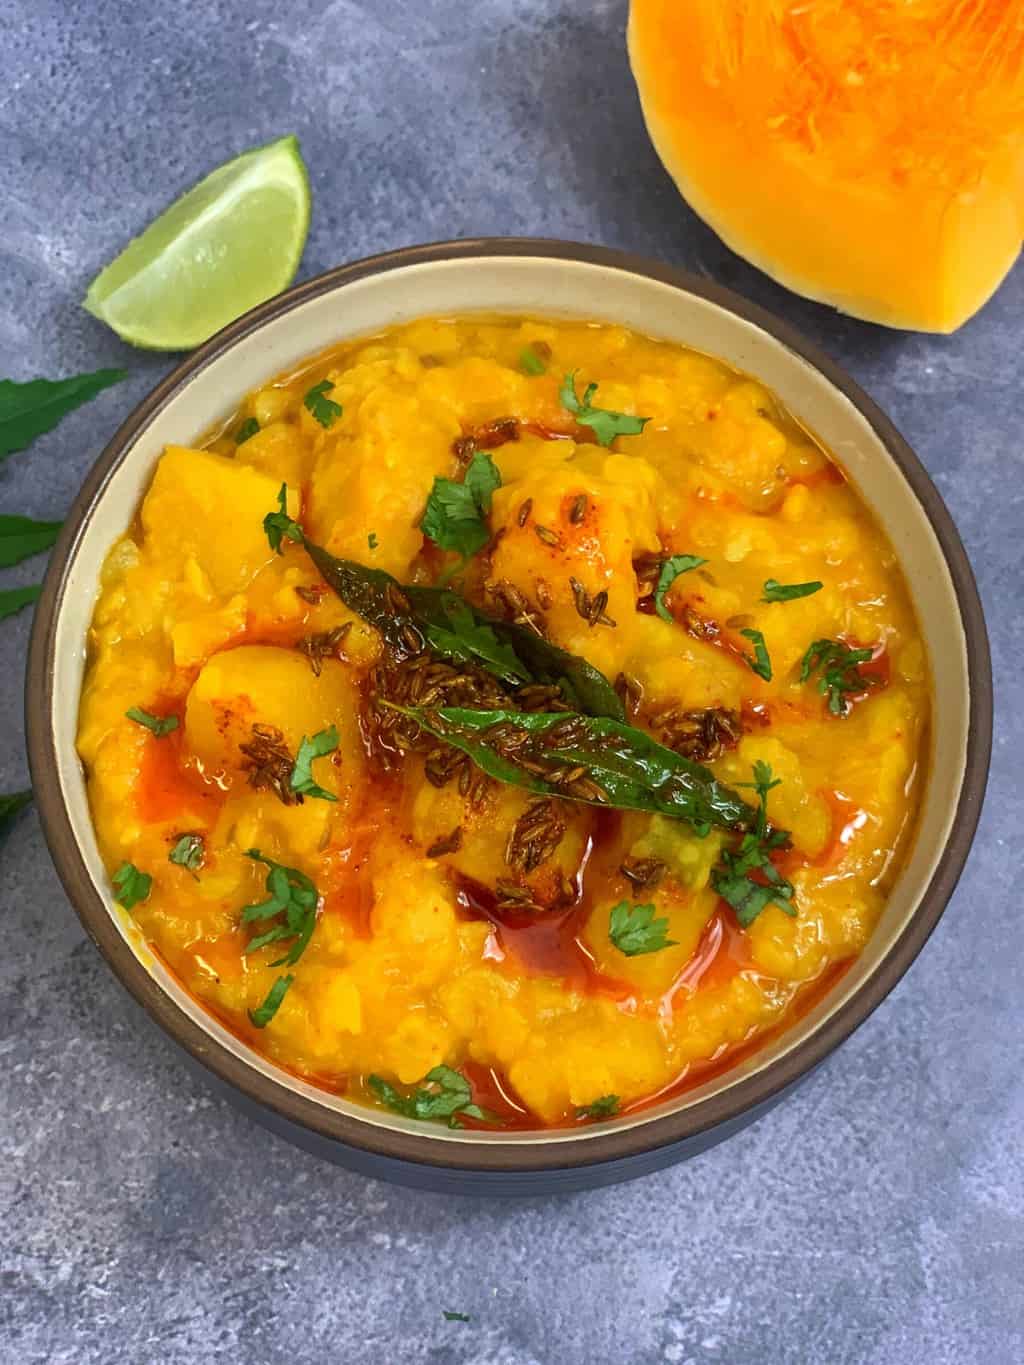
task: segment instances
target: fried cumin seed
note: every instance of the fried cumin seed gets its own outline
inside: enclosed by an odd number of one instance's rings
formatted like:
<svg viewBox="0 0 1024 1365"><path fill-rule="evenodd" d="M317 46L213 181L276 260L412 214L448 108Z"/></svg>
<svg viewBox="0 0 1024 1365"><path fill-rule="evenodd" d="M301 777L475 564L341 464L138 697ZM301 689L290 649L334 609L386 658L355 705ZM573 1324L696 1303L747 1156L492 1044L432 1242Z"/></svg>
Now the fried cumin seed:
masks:
<svg viewBox="0 0 1024 1365"><path fill-rule="evenodd" d="M638 890L654 889L662 880L668 868L664 861L655 858L631 859L625 860L620 867L620 873Z"/></svg>
<svg viewBox="0 0 1024 1365"><path fill-rule="evenodd" d="M297 649L306 656L315 676L320 676L325 659L342 657L341 645L351 629L353 622L347 622L341 626L305 637L298 642Z"/></svg>
<svg viewBox="0 0 1024 1365"><path fill-rule="evenodd" d="M271 790L287 806L303 804L303 795L291 789L291 777L294 767L294 759L285 745L283 733L275 727L253 724L249 741L239 746L246 762L242 765L247 774L249 784L256 790Z"/></svg>

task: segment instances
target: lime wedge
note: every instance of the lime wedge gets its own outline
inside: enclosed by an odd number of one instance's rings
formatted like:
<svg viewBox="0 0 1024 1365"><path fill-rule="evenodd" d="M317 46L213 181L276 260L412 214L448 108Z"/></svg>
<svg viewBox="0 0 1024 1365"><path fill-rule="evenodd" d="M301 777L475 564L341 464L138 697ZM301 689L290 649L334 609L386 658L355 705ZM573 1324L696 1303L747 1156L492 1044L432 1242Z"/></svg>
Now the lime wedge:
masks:
<svg viewBox="0 0 1024 1365"><path fill-rule="evenodd" d="M295 136L288 136L242 154L219 167L169 207L91 283L83 306L132 345L157 350L185 350L197 346L243 313L287 287L295 275L307 235L310 213L310 193L307 171Z"/></svg>

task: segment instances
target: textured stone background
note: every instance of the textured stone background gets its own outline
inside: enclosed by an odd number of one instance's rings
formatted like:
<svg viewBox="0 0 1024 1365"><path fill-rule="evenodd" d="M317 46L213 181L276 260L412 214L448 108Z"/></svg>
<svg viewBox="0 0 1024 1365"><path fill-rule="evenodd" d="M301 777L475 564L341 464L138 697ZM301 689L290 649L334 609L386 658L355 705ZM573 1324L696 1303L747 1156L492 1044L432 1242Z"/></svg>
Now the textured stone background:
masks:
<svg viewBox="0 0 1024 1365"><path fill-rule="evenodd" d="M0 469L0 509L57 518L121 416L173 362L130 352L76 306L88 280L157 211L203 171L248 145L296 130L314 177L315 213L302 276L363 254L418 241L475 234L549 234L627 247L696 269L779 311L834 354L881 401L920 452L955 514L979 574L992 632L1000 696L994 769L980 835L968 872L938 932L890 1000L794 1098L735 1140L665 1175L595 1194L513 1204L422 1195L361 1180L290 1149L211 1096L128 999L86 941L52 871L33 813L22 816L2 850L4 926L0 956L0 1344L9 1365L193 1365L198 1362L510 1365L724 1362L734 1365L1009 1365L1024 1358L1024 1204L1020 864L1022 797L1021 431L1023 270L955 339L890 334L794 298L736 259L679 202L644 136L623 48L625 0L192 0L0 0L0 373L19 378L123 363L133 376ZM0 627L0 781L5 790L24 782L20 683L29 622L23 616ZM42 566L31 562L4 580L30 582ZM471 1313L469 1325L444 1323L442 1308Z"/></svg>

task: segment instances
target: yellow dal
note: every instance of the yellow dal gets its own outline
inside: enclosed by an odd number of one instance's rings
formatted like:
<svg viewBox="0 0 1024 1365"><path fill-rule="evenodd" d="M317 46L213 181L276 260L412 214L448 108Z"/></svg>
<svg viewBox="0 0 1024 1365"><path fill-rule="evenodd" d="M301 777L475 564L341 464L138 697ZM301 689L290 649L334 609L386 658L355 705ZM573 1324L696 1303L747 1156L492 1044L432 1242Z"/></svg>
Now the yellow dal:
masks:
<svg viewBox="0 0 1024 1365"><path fill-rule="evenodd" d="M198 1000L281 1065L360 1097L368 1074L413 1084L439 1063L495 1069L540 1123L559 1123L601 1095L636 1103L784 1020L805 987L860 951L874 927L911 832L928 712L928 666L895 556L851 486L831 476L825 454L760 385L712 359L611 326L473 318L422 321L336 348L298 373L252 393L226 430L203 449L167 447L133 528L110 551L91 628L79 737L96 829L109 870L128 860L153 875L152 895L133 912L141 931ZM693 967L721 906L707 881L723 839L659 817L624 816L614 848L592 862L581 940L600 971L629 989L617 997L527 966L484 921L466 918L455 903L454 871L492 886L503 875L506 836L530 797L504 786L471 811L452 785L437 790L410 760L398 799L386 803L359 736L360 682L379 655L378 636L329 592L314 606L295 591L321 581L301 547L273 555L261 525L283 481L309 535L334 552L421 582L437 571L417 524L435 476L457 476L452 441L479 424L509 415L564 431L572 426L557 393L567 370L599 383L598 406L651 417L642 436L618 438L613 449L528 434L492 452L504 486L494 495L491 528L504 534L469 578L476 601L487 582L508 579L535 603L544 580L549 637L614 677L624 671L642 684L645 706L764 708L764 718L711 767L726 782L746 781L760 758L782 779L768 805L773 822L793 832L797 918L769 906L702 977ZM261 1031L247 1021L278 975L279 944L245 957L240 907L265 899L265 870L243 856L248 848L307 873L325 898L316 930L275 1019ZM678 578L668 604L765 633L775 679L763 682L738 657L636 608L635 559L667 552L704 555L708 570ZM255 722L279 728L293 754L304 736L337 725L339 753L314 764L315 779L339 798L288 807L247 783L239 749ZM812 685L797 681L806 646L822 636L885 646L892 677L837 720ZM608 940L608 909L622 899L654 902L677 946L629 959ZM589 807L569 806L567 835L546 869L575 875L595 818ZM319 678L293 645L300 637L351 622L342 661L327 661ZM653 893L637 894L615 868L624 855L665 859L670 873ZM575 608L568 578L606 592L615 627L588 627ZM303 394L326 375L344 415L327 431L303 407ZM181 832L204 834L207 860L197 879L167 858ZM760 602L766 577L789 583L821 578L824 590L785 605ZM184 715L179 732L161 740L124 717L129 706ZM519 366L523 346L539 341L552 348L547 375L530 377ZM432 860L424 850L461 823L459 852ZM232 434L247 416L259 420L260 433L236 447ZM576 527L566 513L581 492L589 499L585 524ZM556 548L535 535L535 522L558 532Z"/></svg>

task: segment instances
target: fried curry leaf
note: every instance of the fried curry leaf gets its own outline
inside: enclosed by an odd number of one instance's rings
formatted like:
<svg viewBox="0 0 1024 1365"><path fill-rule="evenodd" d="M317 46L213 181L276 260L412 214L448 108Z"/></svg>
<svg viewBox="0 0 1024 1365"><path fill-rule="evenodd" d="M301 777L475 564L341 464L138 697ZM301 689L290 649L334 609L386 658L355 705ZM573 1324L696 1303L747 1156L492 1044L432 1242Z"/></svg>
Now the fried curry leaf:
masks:
<svg viewBox="0 0 1024 1365"><path fill-rule="evenodd" d="M468 559L487 544L491 534L486 519L490 511L493 492L502 485L500 474L490 455L479 451L473 455L462 482L436 477L428 499L421 525L424 534L442 549L455 552Z"/></svg>
<svg viewBox="0 0 1024 1365"><path fill-rule="evenodd" d="M174 864L180 866L195 875L202 866L205 858L205 843L202 835L191 833L180 835L169 853L169 861Z"/></svg>
<svg viewBox="0 0 1024 1365"><path fill-rule="evenodd" d="M589 383L581 401L576 392L576 370L566 375L559 392L560 400L564 408L575 416L577 422L592 429L599 444L607 448L618 435L640 435L649 419L598 408L591 405L591 400L598 387L597 383Z"/></svg>
<svg viewBox="0 0 1024 1365"><path fill-rule="evenodd" d="M148 899L152 885L152 878L149 874L142 872L130 862L124 862L113 875L112 882L116 892L115 901L127 910L132 910L135 905Z"/></svg>
<svg viewBox="0 0 1024 1365"><path fill-rule="evenodd" d="M823 588L823 581L811 581L795 584L783 584L772 578L764 581L762 603L777 603L795 600L815 594Z"/></svg>
<svg viewBox="0 0 1024 1365"><path fill-rule="evenodd" d="M59 521L38 521L31 518L15 515L0 515L0 568L12 566L51 547L54 543L63 524Z"/></svg>
<svg viewBox="0 0 1024 1365"><path fill-rule="evenodd" d="M287 992L294 980L294 974L281 975L276 979L262 1004L254 1010L249 1010L249 1017L254 1026L258 1028L264 1028L269 1024L276 1014Z"/></svg>
<svg viewBox="0 0 1024 1365"><path fill-rule="evenodd" d="M333 725L309 738L303 736L299 747L290 781L291 789L307 797L335 802L339 799L333 794L315 783L312 773L312 763L314 759L328 755L337 749L339 740L337 728Z"/></svg>
<svg viewBox="0 0 1024 1365"><path fill-rule="evenodd" d="M243 421L235 432L234 439L236 446L240 446L257 434L260 430L260 425L258 420L254 417L250 417Z"/></svg>
<svg viewBox="0 0 1024 1365"><path fill-rule="evenodd" d="M676 946L676 941L667 938L668 917L655 918L656 910L654 904L632 904L624 899L611 909L609 920L609 937L614 946L625 955L631 957L658 951L669 946Z"/></svg>
<svg viewBox="0 0 1024 1365"><path fill-rule="evenodd" d="M560 713L393 707L416 720L421 727L467 754L484 772L502 782L536 792L591 804L659 813L687 821L705 835L712 826L733 829L752 828L756 813L733 791L717 780L709 770L682 757L639 730L606 717L570 716ZM553 780L580 769L579 780L569 782Z"/></svg>
<svg viewBox="0 0 1024 1365"><path fill-rule="evenodd" d="M711 886L733 909L741 926L748 927L769 904L774 904L792 917L797 913L793 904L794 886L778 872L771 858L771 852L789 842L787 831L770 828L767 816L767 794L782 781L773 777L771 766L758 759L753 768L754 782L739 785L755 788L758 796L758 808L754 827L743 836L738 849L723 851L720 867L714 870L711 877Z"/></svg>
<svg viewBox="0 0 1024 1365"><path fill-rule="evenodd" d="M303 543L304 537L300 524L287 514L287 483L282 483L278 496L279 511L267 513L263 521L263 526L272 550L278 554L283 554L282 541L286 538L296 543Z"/></svg>
<svg viewBox="0 0 1024 1365"><path fill-rule="evenodd" d="M436 587L402 586L386 572L333 556L307 539L304 546L322 577L347 606L379 631L388 647L400 656L410 653L410 630L414 643L425 642L448 657L472 661L508 683L533 682L559 686L568 704L588 714L624 720L623 702L606 677L584 659L559 648L523 626L489 616L449 589Z"/></svg>
<svg viewBox="0 0 1024 1365"><path fill-rule="evenodd" d="M304 406L322 427L328 430L342 414L343 410L342 406L326 396L336 387L331 381L324 379L309 389L303 399Z"/></svg>
<svg viewBox="0 0 1024 1365"><path fill-rule="evenodd" d="M772 666L763 633L757 629L747 628L740 631L741 635L751 641L754 647L754 656L743 655L749 666L754 673L769 682L772 678Z"/></svg>
<svg viewBox="0 0 1024 1365"><path fill-rule="evenodd" d="M582 1120L601 1119L615 1116L618 1112L620 1101L618 1096L613 1094L607 1094L596 1099L587 1105L579 1107L575 1110L575 1119Z"/></svg>
<svg viewBox="0 0 1024 1365"><path fill-rule="evenodd" d="M692 554L679 554L666 559L662 565L654 593L654 603L657 614L670 624L675 620L664 603L666 594L680 575L708 563L706 559Z"/></svg>
<svg viewBox="0 0 1024 1365"><path fill-rule="evenodd" d="M42 591L42 584L37 584L0 591L0 620L4 619L15 614L28 605L37 601Z"/></svg>
<svg viewBox="0 0 1024 1365"><path fill-rule="evenodd" d="M104 369L56 381L40 378L20 383L8 379L0 380L0 459L25 448L38 437L51 430L71 411L95 397L103 390L127 377L126 370Z"/></svg>
<svg viewBox="0 0 1024 1365"><path fill-rule="evenodd" d="M850 696L864 692L867 687L876 684L874 679L861 674L857 665L870 660L874 654L872 648L854 649L837 640L821 639L814 642L805 653L801 666L800 681L805 683L815 670L822 670L817 686L820 693L827 696L829 713L838 717L846 716L850 709Z"/></svg>
<svg viewBox="0 0 1024 1365"><path fill-rule="evenodd" d="M483 1113L472 1101L471 1089L468 1080L458 1071L443 1064L432 1069L417 1088L409 1092L400 1091L378 1075L369 1075L368 1084L381 1102L394 1111L407 1117L422 1120L448 1119L452 1126L458 1126L455 1116L460 1114L483 1119Z"/></svg>
<svg viewBox="0 0 1024 1365"><path fill-rule="evenodd" d="M179 724L179 718L175 715L159 717L138 706L129 709L124 715L129 719L149 730L155 737L162 738L177 729Z"/></svg>

